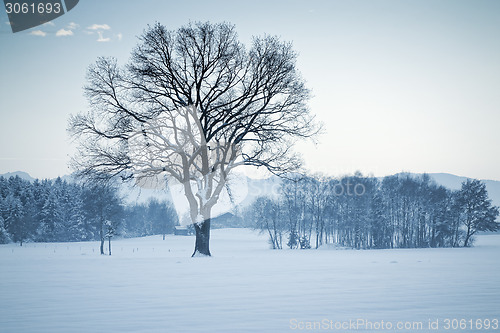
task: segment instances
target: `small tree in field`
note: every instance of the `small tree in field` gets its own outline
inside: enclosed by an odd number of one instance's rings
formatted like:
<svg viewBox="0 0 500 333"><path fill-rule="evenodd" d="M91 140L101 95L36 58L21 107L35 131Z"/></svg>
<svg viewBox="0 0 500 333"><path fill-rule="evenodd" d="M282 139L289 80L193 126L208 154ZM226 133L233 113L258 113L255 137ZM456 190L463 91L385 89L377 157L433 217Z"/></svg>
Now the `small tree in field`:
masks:
<svg viewBox="0 0 500 333"><path fill-rule="evenodd" d="M106 220L104 224L105 230L105 236L108 240L108 253L111 257L111 238L116 235L117 229L116 223L112 223L114 222L110 220Z"/></svg>
<svg viewBox="0 0 500 333"><path fill-rule="evenodd" d="M296 139L311 137L318 129L306 106L309 94L295 66L296 54L289 43L272 36L255 37L248 50L239 42L233 25L228 24L194 23L172 32L160 24L148 28L140 38L137 47L133 50L130 63L121 68L114 59L100 58L89 70L86 91L91 107L89 113L73 116L70 120L69 131L80 139L79 155L74 159L74 164L79 173L86 176L109 177L119 175L124 178L144 179L165 174L171 180L182 184L184 193L189 204L189 216L197 233L194 254L210 255L209 245L211 212L226 184L227 177L234 168L241 165L262 166L275 173L290 171L300 167L299 159L290 150Z"/></svg>
<svg viewBox="0 0 500 333"><path fill-rule="evenodd" d="M110 244L110 235L113 236L119 223L120 223L123 214L122 199L117 194L116 189L109 183L107 184L96 184L86 190L85 197L86 219L91 221L93 228L97 234L100 241L100 254L104 256L104 246L106 238Z"/></svg>

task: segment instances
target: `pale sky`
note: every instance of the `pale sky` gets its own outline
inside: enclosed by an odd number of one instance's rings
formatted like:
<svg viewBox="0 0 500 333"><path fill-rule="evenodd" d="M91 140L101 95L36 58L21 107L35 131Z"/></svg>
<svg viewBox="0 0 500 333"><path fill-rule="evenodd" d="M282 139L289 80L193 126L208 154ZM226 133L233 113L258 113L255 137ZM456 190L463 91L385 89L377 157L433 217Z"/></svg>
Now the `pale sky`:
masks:
<svg viewBox="0 0 500 333"><path fill-rule="evenodd" d="M70 173L67 164L75 148L69 141L66 131L68 115L87 110L88 106L83 94L86 68L100 56L114 56L124 65L142 30L157 20L173 30L191 21L231 22L235 24L241 40L247 45L252 35L272 34L292 42L299 53L298 67L314 95L310 103L311 110L324 122L325 134L318 138L319 144L300 144L296 147L303 155L308 170L336 176L356 171L381 176L403 171L418 172L443 172L476 178L500 180L500 130L500 1L419 0L411 1L168 1L82 0L73 10L48 24L12 34L4 11L0 15L0 172L26 171L34 177L49 178Z"/></svg>

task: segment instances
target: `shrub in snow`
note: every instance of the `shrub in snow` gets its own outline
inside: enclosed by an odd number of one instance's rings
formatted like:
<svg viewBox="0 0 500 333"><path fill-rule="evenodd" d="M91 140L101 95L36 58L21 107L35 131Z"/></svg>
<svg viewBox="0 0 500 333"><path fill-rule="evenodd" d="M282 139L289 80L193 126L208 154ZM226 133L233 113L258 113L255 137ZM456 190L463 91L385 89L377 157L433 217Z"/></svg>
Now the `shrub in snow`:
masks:
<svg viewBox="0 0 500 333"><path fill-rule="evenodd" d="M288 241L287 246L291 249L297 248L299 240L299 237L296 231L294 230L291 232L290 233L288 239L290 240Z"/></svg>
<svg viewBox="0 0 500 333"><path fill-rule="evenodd" d="M304 236L300 238L300 248L303 249L310 249L311 247L309 239L305 236Z"/></svg>

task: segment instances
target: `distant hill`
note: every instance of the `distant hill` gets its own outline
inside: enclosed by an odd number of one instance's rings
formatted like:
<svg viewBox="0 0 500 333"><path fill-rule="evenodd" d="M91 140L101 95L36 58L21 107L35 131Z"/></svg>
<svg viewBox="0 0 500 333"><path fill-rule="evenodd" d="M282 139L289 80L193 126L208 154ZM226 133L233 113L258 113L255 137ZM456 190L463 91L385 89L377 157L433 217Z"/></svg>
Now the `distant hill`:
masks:
<svg viewBox="0 0 500 333"><path fill-rule="evenodd" d="M31 182L35 180L35 179L31 177L28 173L20 171L15 171L17 172L11 172L3 174L0 174L0 176L2 176L7 179L7 178L19 176L21 179L26 180Z"/></svg>
<svg viewBox="0 0 500 333"><path fill-rule="evenodd" d="M273 196L279 187L281 179L275 176L265 179L256 179L246 178L246 186L248 186L248 192L246 197L241 201L240 206L245 207L252 203L259 196L264 195ZM124 184L120 190L120 192L128 203L142 203L146 202L151 198L155 198L161 200L170 200L170 195L167 191L163 191L148 189L142 189L134 187L129 184ZM468 177L458 176L446 173L429 173L429 176L438 184L450 189L455 190L460 189L461 185ZM495 206L500 206L500 181L492 180L482 180L486 185L489 196ZM25 172L21 171L0 174L0 175L6 178L18 176L24 180L33 181L36 180ZM69 182L73 181L72 175L67 175L60 178ZM410 173L411 175L418 176L422 174Z"/></svg>
<svg viewBox="0 0 500 333"><path fill-rule="evenodd" d="M243 201L242 206L245 206L252 203L255 198L262 194L271 195L275 192L280 183L280 179L275 176L265 179L248 179L249 193L248 197ZM462 183L469 178L446 173L429 173L428 175L438 184L452 190L459 190ZM492 180L480 180L487 185L486 186L489 197L494 205L500 207L500 181ZM423 175L418 173L411 173L409 174L416 177ZM383 177L378 178L382 179Z"/></svg>
<svg viewBox="0 0 500 333"><path fill-rule="evenodd" d="M457 176L452 174L444 173L429 173L428 175L438 184L452 190L460 190L462 182L466 181L469 177ZM486 186L488 193L489 197L492 201L495 206L500 206L500 181L490 180L481 180ZM411 174L417 176L422 174Z"/></svg>
<svg viewBox="0 0 500 333"><path fill-rule="evenodd" d="M124 183L120 188L119 194L124 197L125 201L130 204L140 204L148 202L150 199L154 198L160 201L171 201L170 194L168 191L164 190L153 189L141 188L133 185L129 183Z"/></svg>

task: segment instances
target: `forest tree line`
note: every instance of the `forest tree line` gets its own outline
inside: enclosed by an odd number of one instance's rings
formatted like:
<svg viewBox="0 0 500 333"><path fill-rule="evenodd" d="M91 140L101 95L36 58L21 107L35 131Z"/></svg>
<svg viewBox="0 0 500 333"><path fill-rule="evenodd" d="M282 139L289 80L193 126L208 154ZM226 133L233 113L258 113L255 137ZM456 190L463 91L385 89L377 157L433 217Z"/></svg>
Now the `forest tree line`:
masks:
<svg viewBox="0 0 500 333"><path fill-rule="evenodd" d="M353 176L347 176L339 179L319 177L296 176L283 180L279 192L272 197L266 196L258 198L245 213L245 219L269 235L269 241L273 249L280 249L284 246L291 248L317 248L324 244L335 244L339 246L361 249L444 247L470 246L473 242L473 236L479 231L499 231L500 225L496 220L499 214L499 208L492 205L487 193L485 184L476 179L463 182L460 190L453 191L437 184L426 174L417 177L407 174L388 176L382 179L362 176L358 173Z"/></svg>
<svg viewBox="0 0 500 333"><path fill-rule="evenodd" d="M21 244L26 241L39 242L55 242L100 240L102 253L104 240L117 235L124 237L133 237L157 234L166 234L174 232L174 226L178 223L175 211L169 202L152 199L147 203L131 205L126 205L120 196L117 187L108 184L84 185L65 181L60 178L53 180L35 180L31 182L17 176L8 178L0 177L0 243L17 242Z"/></svg>
<svg viewBox="0 0 500 333"><path fill-rule="evenodd" d="M317 248L324 244L332 244L359 249L381 248L455 247L472 245L476 233L480 231L499 231L500 226L498 222L499 208L492 205L487 193L485 184L477 180L466 180L460 190L454 191L438 185L427 175L417 177L406 174L390 176L381 179L357 175L338 178L296 176L284 179L276 194L259 198L242 213L246 225L252 225L268 234L272 248ZM0 243L17 242L53 242L101 240L101 253L104 241L114 236L131 237L173 233L178 221L176 213L170 202L154 200L142 204L126 205L115 187L110 185L84 185L67 182L63 179L26 181L17 176L8 178L0 177Z"/></svg>

